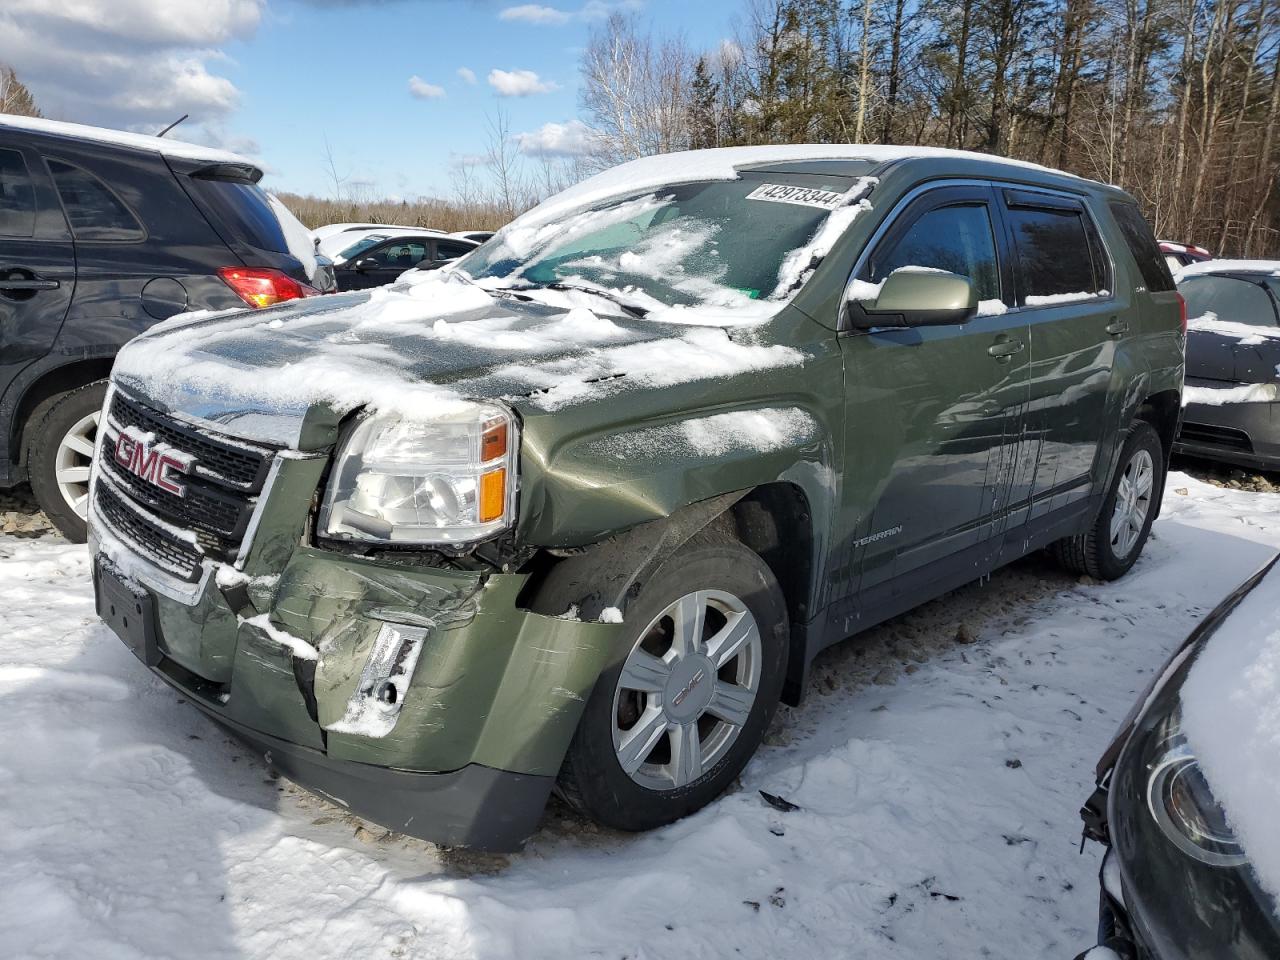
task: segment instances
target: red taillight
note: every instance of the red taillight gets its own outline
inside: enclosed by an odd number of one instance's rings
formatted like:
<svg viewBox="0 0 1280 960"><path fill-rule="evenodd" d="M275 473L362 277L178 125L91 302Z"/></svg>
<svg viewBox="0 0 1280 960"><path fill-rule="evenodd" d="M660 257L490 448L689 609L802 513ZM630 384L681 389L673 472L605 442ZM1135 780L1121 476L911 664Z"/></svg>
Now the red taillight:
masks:
<svg viewBox="0 0 1280 960"><path fill-rule="evenodd" d="M1180 330L1183 335L1186 335L1188 331L1188 320L1187 305L1185 300L1180 293L1177 294L1180 310Z"/></svg>
<svg viewBox="0 0 1280 960"><path fill-rule="evenodd" d="M225 267L218 270L219 275L245 303L256 308L263 308L294 299L318 295L319 291L309 285L301 283L279 270L269 268Z"/></svg>

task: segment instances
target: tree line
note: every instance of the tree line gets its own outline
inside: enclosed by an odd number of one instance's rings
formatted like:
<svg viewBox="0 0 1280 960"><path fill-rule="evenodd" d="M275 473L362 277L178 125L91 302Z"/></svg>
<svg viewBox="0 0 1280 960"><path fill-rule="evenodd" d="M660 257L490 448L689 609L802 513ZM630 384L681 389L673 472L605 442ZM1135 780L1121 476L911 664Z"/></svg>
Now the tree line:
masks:
<svg viewBox="0 0 1280 960"><path fill-rule="evenodd" d="M639 155L681 148L802 142L891 143L977 150L1041 163L1122 186L1139 199L1161 237L1203 244L1221 255L1280 256L1280 0L749 0L735 38L710 51L694 50L679 34L655 32L634 16L616 15L593 33L583 57L581 107L597 138L592 158L602 165Z"/></svg>

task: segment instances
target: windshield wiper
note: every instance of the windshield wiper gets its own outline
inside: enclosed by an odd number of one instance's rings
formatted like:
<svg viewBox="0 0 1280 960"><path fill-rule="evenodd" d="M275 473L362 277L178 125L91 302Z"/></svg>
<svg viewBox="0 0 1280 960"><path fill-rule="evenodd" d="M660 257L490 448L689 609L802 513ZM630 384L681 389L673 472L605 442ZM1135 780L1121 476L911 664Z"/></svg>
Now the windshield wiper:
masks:
<svg viewBox="0 0 1280 960"><path fill-rule="evenodd" d="M508 287L507 290L519 291L541 289L547 289L564 292L580 292L601 297L614 303L631 316L638 319L642 319L648 315L648 310L627 301L614 292L606 288L580 284L568 284L556 281L556 282L526 284L518 287Z"/></svg>

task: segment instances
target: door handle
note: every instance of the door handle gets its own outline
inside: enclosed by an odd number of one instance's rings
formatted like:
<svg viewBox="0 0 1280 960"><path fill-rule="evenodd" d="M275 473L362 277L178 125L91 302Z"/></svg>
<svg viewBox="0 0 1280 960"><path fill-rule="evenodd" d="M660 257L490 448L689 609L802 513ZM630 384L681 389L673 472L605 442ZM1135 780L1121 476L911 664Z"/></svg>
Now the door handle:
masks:
<svg viewBox="0 0 1280 960"><path fill-rule="evenodd" d="M1008 362L1011 357L1025 350L1025 343L1020 340L1001 340L992 344L988 349L988 354L1000 362Z"/></svg>
<svg viewBox="0 0 1280 960"><path fill-rule="evenodd" d="M30 279L12 278L14 279L0 279L0 291L33 291L55 289L59 288L60 282L56 280L34 278Z"/></svg>
<svg viewBox="0 0 1280 960"><path fill-rule="evenodd" d="M1111 336L1120 336L1129 332L1129 326L1127 322L1113 317L1104 330Z"/></svg>

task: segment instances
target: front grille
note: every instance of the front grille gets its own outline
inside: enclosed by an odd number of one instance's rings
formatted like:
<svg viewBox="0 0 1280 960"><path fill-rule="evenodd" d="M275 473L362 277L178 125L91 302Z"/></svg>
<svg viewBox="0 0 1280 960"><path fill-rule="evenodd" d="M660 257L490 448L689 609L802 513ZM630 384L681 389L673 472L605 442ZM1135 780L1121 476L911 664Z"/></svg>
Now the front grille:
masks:
<svg viewBox="0 0 1280 960"><path fill-rule="evenodd" d="M201 554L188 542L182 540L131 507L108 483L100 482L96 485L95 508L117 535L121 536L142 555L168 572L188 581L197 580L201 567Z"/></svg>
<svg viewBox="0 0 1280 960"><path fill-rule="evenodd" d="M121 427L133 427L155 434L156 438L196 457L196 473L231 488L251 493L260 492L270 463L271 449L238 441L220 440L182 424L131 400L118 391L112 401L110 416Z"/></svg>
<svg viewBox="0 0 1280 960"><path fill-rule="evenodd" d="M113 398L106 427L106 445L99 463L94 506L102 517L136 552L171 573L189 581L199 578L202 558L233 562L240 548L275 452L270 448L247 444L189 426L117 393ZM113 457L115 439L124 427L133 427L193 459L189 471L178 477L183 493L178 495L133 473Z"/></svg>

